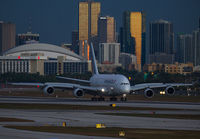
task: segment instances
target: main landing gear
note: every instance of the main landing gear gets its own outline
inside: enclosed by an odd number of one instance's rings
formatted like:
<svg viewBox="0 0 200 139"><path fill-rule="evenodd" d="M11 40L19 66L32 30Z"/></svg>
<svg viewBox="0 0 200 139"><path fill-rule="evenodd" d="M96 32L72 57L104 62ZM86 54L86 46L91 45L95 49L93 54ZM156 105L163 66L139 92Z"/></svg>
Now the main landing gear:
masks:
<svg viewBox="0 0 200 139"><path fill-rule="evenodd" d="M112 97L111 96L110 101L117 101L117 98L116 97Z"/></svg>
<svg viewBox="0 0 200 139"><path fill-rule="evenodd" d="M99 98L95 97L92 97L91 100L94 101L105 101L105 98L103 97L97 97Z"/></svg>

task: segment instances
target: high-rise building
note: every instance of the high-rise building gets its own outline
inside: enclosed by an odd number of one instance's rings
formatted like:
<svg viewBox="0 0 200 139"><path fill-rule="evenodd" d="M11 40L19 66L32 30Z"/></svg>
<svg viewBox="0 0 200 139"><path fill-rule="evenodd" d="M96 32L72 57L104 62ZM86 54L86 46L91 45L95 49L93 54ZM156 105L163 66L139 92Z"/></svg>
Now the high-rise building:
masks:
<svg viewBox="0 0 200 139"><path fill-rule="evenodd" d="M118 43L100 43L99 46L99 63L104 64L119 64L119 60L120 48L120 44Z"/></svg>
<svg viewBox="0 0 200 139"><path fill-rule="evenodd" d="M154 55L159 55L155 57L158 57L160 54L160 56L164 54L169 55L170 58L174 53L174 41L173 24L171 22L163 20L159 20L150 23L150 43L149 58L154 57L156 56ZM175 61L169 59L168 64L170 64ZM148 59L152 62L155 62L150 59Z"/></svg>
<svg viewBox="0 0 200 139"><path fill-rule="evenodd" d="M100 2L94 2L91 0L87 0L89 1L79 2L79 40L84 41L82 40L87 40L91 41L93 37L96 37L98 32L98 18L100 14Z"/></svg>
<svg viewBox="0 0 200 139"><path fill-rule="evenodd" d="M144 65L145 61L146 53L145 55L146 50L145 46L146 28L145 24L146 20L145 13L141 12L131 12L127 11L123 13L123 28L121 28L120 33L120 39L121 47L121 51L126 53L135 54L137 58L137 64L140 65Z"/></svg>
<svg viewBox="0 0 200 139"><path fill-rule="evenodd" d="M190 34L186 34L182 35L178 35L177 40L176 56L176 61L180 63L186 63L193 62L193 55L194 51L193 53L192 40L192 35Z"/></svg>
<svg viewBox="0 0 200 139"><path fill-rule="evenodd" d="M7 50L13 48L16 44L15 45L16 41L15 43L16 39L16 28L15 24L11 23L7 23L0 21L0 55Z"/></svg>
<svg viewBox="0 0 200 139"><path fill-rule="evenodd" d="M72 39L71 37L72 41L71 39L72 43L72 47L73 51L77 54L79 54L79 46L78 48L79 42L79 35L78 31L74 30L76 31L72 31L72 37L71 35Z"/></svg>
<svg viewBox="0 0 200 139"><path fill-rule="evenodd" d="M19 34L17 35L16 40L16 46L22 45L25 44L35 43L39 43L39 39L40 41L39 36L41 35L37 34L33 34L32 32L26 32L28 33Z"/></svg>
<svg viewBox="0 0 200 139"><path fill-rule="evenodd" d="M200 29L199 29L195 31L193 31L192 36L192 46L194 51L193 56L193 62L195 66L196 66L200 65Z"/></svg>
<svg viewBox="0 0 200 139"><path fill-rule="evenodd" d="M151 22L150 25L150 54L159 53L173 54L174 50L174 41L173 24L171 22L163 20L157 20L159 21Z"/></svg>
<svg viewBox="0 0 200 139"><path fill-rule="evenodd" d="M115 21L114 17L111 17L107 16L105 17L99 17L98 22L98 42L101 43L115 43L116 41L116 32Z"/></svg>

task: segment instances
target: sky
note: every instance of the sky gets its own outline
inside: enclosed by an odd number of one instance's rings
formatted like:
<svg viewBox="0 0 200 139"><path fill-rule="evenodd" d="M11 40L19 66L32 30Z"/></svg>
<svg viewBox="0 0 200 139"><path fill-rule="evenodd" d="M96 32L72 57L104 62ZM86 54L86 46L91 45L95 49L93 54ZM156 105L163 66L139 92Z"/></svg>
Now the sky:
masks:
<svg viewBox="0 0 200 139"><path fill-rule="evenodd" d="M53 44L60 45L63 43L71 43L71 34L72 30L78 30L78 4L79 0L0 0L0 21L8 21L12 22L16 24L16 33L24 33L28 31L29 22L31 17L32 33L40 33L40 42L48 43ZM161 19L167 20L172 22L174 26L174 33L190 33L194 30L198 28L198 23L200 15L200 0L95 0L101 2L101 16L111 16L115 17L117 25L117 32L122 25L122 16L123 12L127 10L132 11L145 11L147 20L146 24L147 28L147 41L149 36L148 29L149 31L149 22Z"/></svg>

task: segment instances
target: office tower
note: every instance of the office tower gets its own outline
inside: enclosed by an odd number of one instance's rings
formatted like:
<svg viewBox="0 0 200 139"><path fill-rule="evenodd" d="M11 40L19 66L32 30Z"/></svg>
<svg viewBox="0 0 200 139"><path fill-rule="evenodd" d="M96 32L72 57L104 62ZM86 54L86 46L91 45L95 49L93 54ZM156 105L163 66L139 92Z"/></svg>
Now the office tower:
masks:
<svg viewBox="0 0 200 139"><path fill-rule="evenodd" d="M120 48L120 44L118 43L100 43L99 46L99 63L104 64L119 64L119 60Z"/></svg>
<svg viewBox="0 0 200 139"><path fill-rule="evenodd" d="M6 23L2 21L0 21L0 55L7 50L13 48L15 46L16 36L16 28L15 24L11 23Z"/></svg>
<svg viewBox="0 0 200 139"><path fill-rule="evenodd" d="M145 62L145 55L146 50L145 46L146 28L145 24L146 20L145 13L141 12L131 12L127 11L123 13L123 28L120 29L120 34L121 52L123 52L133 54L135 54L137 58L137 64L139 65L143 65Z"/></svg>
<svg viewBox="0 0 200 139"><path fill-rule="evenodd" d="M77 54L79 54L79 46L78 48L79 42L79 34L77 30L73 31L72 32L72 37L71 35L72 39L71 37L72 41L71 39L72 43L72 50Z"/></svg>
<svg viewBox="0 0 200 139"><path fill-rule="evenodd" d="M115 21L114 17L111 17L107 16L105 17L99 17L98 22L98 42L101 43L112 43L116 42L116 38L115 40L116 36Z"/></svg>
<svg viewBox="0 0 200 139"><path fill-rule="evenodd" d="M34 43L39 43L40 38L39 40L40 36L39 34L34 34L31 32L26 32L28 33L19 34L17 35L16 40L16 46L27 44Z"/></svg>
<svg viewBox="0 0 200 139"><path fill-rule="evenodd" d="M149 49L150 58L155 56L156 55L161 55L166 54L170 56L170 57L174 57L174 37L173 28L173 24L168 21L163 20L159 20L150 23L150 51ZM174 60L169 59L168 64L172 63ZM151 58L150 61L152 61Z"/></svg>
<svg viewBox="0 0 200 139"><path fill-rule="evenodd" d="M193 48L192 49L194 50L193 59L194 66L196 66L200 65L200 30L199 29L194 31L193 30L192 37L192 46Z"/></svg>
<svg viewBox="0 0 200 139"><path fill-rule="evenodd" d="M82 2L79 2L79 39L80 41L87 40L91 41L93 37L96 37L98 32L98 19L100 12L100 2L94 2L90 0Z"/></svg>
<svg viewBox="0 0 200 139"><path fill-rule="evenodd" d="M162 53L173 54L174 44L174 37L173 28L173 24L168 21L162 20L157 20L159 21L151 22L150 25L150 54L153 54L157 52Z"/></svg>
<svg viewBox="0 0 200 139"><path fill-rule="evenodd" d="M177 40L176 56L176 61L180 63L186 63L193 62L193 55L194 51L193 53L192 42L192 35L190 34L183 34L185 35L181 34L183 35L178 35Z"/></svg>

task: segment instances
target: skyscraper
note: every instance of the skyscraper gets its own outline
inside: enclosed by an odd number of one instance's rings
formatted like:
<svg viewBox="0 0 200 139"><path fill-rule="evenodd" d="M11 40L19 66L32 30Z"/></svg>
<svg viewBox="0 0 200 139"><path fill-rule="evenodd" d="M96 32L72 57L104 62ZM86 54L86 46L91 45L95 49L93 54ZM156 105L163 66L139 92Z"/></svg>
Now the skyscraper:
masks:
<svg viewBox="0 0 200 139"><path fill-rule="evenodd" d="M190 34L185 34L183 35L178 35L177 40L176 56L176 61L178 61L180 63L186 63L193 62L193 54L192 39L192 35Z"/></svg>
<svg viewBox="0 0 200 139"><path fill-rule="evenodd" d="M89 1L79 2L79 40L86 40L91 41L93 37L96 37L98 32L98 19L100 12L100 2L94 2L91 0L87 0Z"/></svg>
<svg viewBox="0 0 200 139"><path fill-rule="evenodd" d="M160 53L173 54L174 48L174 37L173 28L173 24L167 21L163 20L157 20L159 21L151 22L150 25L150 54Z"/></svg>
<svg viewBox="0 0 200 139"><path fill-rule="evenodd" d="M72 42L72 47L73 51L77 54L79 54L79 46L78 48L79 40L79 32L76 30L72 31L72 32L71 36L72 34L71 38L72 36L71 41L72 41L71 44Z"/></svg>
<svg viewBox="0 0 200 139"><path fill-rule="evenodd" d="M1 54L7 50L14 47L15 46L16 36L16 28L15 24L11 23L7 23L0 21L0 54Z"/></svg>
<svg viewBox="0 0 200 139"><path fill-rule="evenodd" d="M196 66L200 65L200 29L196 29L198 30L193 31L192 36L192 40L193 38L192 43L193 48L194 52L193 57L194 62L193 62L195 66Z"/></svg>
<svg viewBox="0 0 200 139"><path fill-rule="evenodd" d="M145 24L146 20L145 13L141 12L131 12L127 11L123 13L123 28L121 28L120 33L120 39L121 47L121 51L126 53L135 54L137 58L137 64L139 65L143 65L145 62L145 55L146 57L145 50L145 44L146 30L146 26Z"/></svg>
<svg viewBox="0 0 200 139"><path fill-rule="evenodd" d="M99 17L98 22L98 42L101 43L114 43L116 40L116 36L115 21L114 17L111 17L107 16L105 17Z"/></svg>
<svg viewBox="0 0 200 139"><path fill-rule="evenodd" d="M174 62L174 41L173 24L171 22L163 20L159 20L150 23L150 44L149 57L155 57L155 55L162 55L164 54L173 58L169 58L169 61L167 63L170 64ZM148 59L152 62L155 62L150 59ZM161 61L160 61L161 63L163 62ZM166 63L166 61L164 62Z"/></svg>

